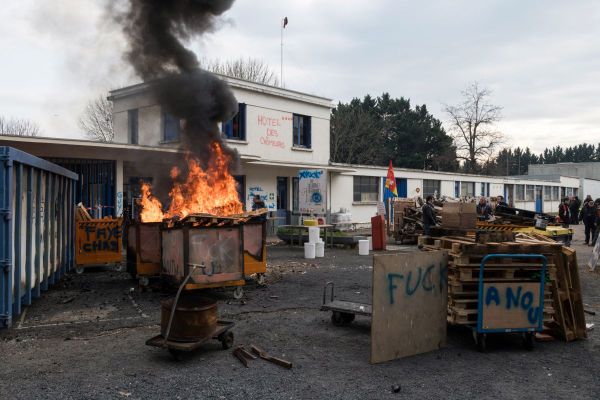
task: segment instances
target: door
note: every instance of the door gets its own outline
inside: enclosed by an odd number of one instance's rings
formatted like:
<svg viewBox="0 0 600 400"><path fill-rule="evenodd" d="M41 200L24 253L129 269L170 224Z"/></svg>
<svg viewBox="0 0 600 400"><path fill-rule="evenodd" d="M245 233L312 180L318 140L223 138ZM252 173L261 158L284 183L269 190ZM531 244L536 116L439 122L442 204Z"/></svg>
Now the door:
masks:
<svg viewBox="0 0 600 400"><path fill-rule="evenodd" d="M405 178L396 178L396 183L398 195L398 197L402 198L406 198L407 196L407 179Z"/></svg>
<svg viewBox="0 0 600 400"><path fill-rule="evenodd" d="M543 186L536 186L535 189L535 209L536 213L542 213L543 211Z"/></svg>
<svg viewBox="0 0 600 400"><path fill-rule="evenodd" d="M289 203L289 188L288 177L277 177L277 199L276 215L275 226L289 224L289 213L288 209Z"/></svg>

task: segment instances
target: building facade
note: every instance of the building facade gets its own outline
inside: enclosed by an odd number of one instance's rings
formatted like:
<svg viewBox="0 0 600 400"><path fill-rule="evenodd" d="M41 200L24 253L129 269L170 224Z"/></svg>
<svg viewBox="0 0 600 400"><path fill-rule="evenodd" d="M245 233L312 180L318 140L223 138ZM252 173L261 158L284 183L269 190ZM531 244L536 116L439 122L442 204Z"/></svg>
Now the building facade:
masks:
<svg viewBox="0 0 600 400"><path fill-rule="evenodd" d="M352 221L367 223L376 212L378 202L382 201L387 167L339 164L330 162L330 116L332 104L330 99L294 91L221 76L231 87L239 103L238 115L220 126L226 144L237 150L240 156L240 170L236 172L240 197L250 210L253 195L261 195L277 224L297 223L300 213L299 172L303 170L321 170L326 178L326 213L344 210L352 214ZM109 98L113 101L115 138L113 143L38 137L18 137L0 136L0 145L15 147L40 157L52 160L78 173L80 177L77 199L101 215L121 215L139 194L140 179L151 181L153 177L148 175L148 163L162 165L168 169L184 156L179 146L179 122L167 115L156 102L146 84L139 84L111 91ZM541 212L556 212L562 196L583 194L580 178L561 174L550 176L497 177L395 168L399 197L411 197L433 195L440 197L492 197L502 195L516 207Z"/></svg>

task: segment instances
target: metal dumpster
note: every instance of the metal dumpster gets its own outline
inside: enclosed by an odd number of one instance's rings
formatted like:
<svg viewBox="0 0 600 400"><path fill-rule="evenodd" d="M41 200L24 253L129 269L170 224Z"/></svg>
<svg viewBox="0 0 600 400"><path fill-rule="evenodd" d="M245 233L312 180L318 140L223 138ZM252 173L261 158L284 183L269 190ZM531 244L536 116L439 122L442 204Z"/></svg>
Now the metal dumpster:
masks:
<svg viewBox="0 0 600 400"><path fill-rule="evenodd" d="M60 279L62 275L72 268L74 259L74 191L77 175L61 167L11 147L0 147L0 328L10 327L13 319L21 313L22 306L31 304L32 299L40 296L43 291Z"/></svg>
<svg viewBox="0 0 600 400"><path fill-rule="evenodd" d="M195 227L190 224L186 224L179 227L170 228L162 230L162 274L177 283L182 282L192 266L198 267L191 276L191 283L186 284L186 289L194 289L244 285L243 238L241 225L222 227Z"/></svg>
<svg viewBox="0 0 600 400"><path fill-rule="evenodd" d="M135 223L128 226L127 245L127 270L134 278L138 278L141 286L147 286L150 278L160 276L161 268L161 240L160 221L153 223Z"/></svg>
<svg viewBox="0 0 600 400"><path fill-rule="evenodd" d="M76 221L76 255L75 260L77 273L82 273L85 267L90 266L95 266L107 264L115 264L120 271L122 258L122 232L123 218L106 217L101 219L80 220Z"/></svg>

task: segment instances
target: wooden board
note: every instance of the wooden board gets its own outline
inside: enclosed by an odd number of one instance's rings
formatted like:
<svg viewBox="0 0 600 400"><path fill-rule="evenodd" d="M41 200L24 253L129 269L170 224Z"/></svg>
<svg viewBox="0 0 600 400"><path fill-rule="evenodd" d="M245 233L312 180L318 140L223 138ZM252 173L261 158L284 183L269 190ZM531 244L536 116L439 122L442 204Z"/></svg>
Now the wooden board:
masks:
<svg viewBox="0 0 600 400"><path fill-rule="evenodd" d="M495 282L491 283L484 283L483 298L483 308L482 325L483 329L505 329L528 328L537 328L541 317L540 308L540 284L532 282L500 283Z"/></svg>
<svg viewBox="0 0 600 400"><path fill-rule="evenodd" d="M373 309L371 333L371 363L377 363L439 349L446 345L447 271L447 253L443 251L433 251L374 255L373 280Z"/></svg>

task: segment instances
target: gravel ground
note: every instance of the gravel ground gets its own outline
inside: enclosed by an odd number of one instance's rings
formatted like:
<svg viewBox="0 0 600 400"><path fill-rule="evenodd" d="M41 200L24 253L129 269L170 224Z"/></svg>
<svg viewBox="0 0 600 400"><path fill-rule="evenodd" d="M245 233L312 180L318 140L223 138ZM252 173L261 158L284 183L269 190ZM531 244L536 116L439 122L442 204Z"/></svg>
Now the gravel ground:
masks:
<svg viewBox="0 0 600 400"><path fill-rule="evenodd" d="M568 343L558 341L537 343L534 352L526 352L512 336L500 336L489 342L490 353L477 353L469 330L449 327L448 346L442 350L377 365L369 365L370 325L368 318L360 317L349 327L337 328L330 323L330 314L319 311L324 282L334 280L339 297L370 302L372 258L356 256L357 250L327 249L325 258L310 263L302 258L302 250L279 245L269 247L268 287L247 286L243 301L234 300L229 291L218 292L221 318L235 321L236 344L255 344L273 354L293 361L294 369L288 370L258 359L247 369L215 340L181 361L174 361L167 351L146 346L144 341L159 332L159 300L166 295L160 292L140 292L126 274L103 269L90 270L81 275L70 275L30 306L13 329L0 331L0 399L143 399L156 398L193 399L296 399L475 398L549 398L600 399L600 326L600 275L588 272L586 266L592 248L582 246L582 227L578 227L573 245L577 249L586 308L596 312L596 316L586 315L587 322L597 325L586 340ZM397 394L390 389L399 386Z"/></svg>

